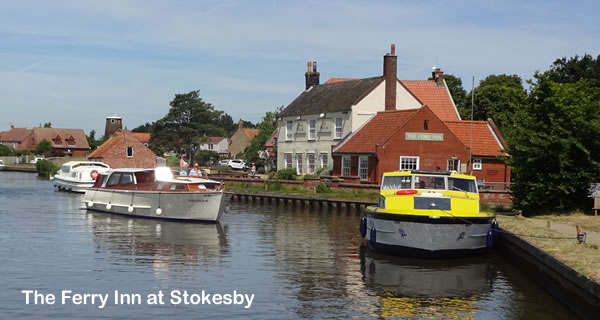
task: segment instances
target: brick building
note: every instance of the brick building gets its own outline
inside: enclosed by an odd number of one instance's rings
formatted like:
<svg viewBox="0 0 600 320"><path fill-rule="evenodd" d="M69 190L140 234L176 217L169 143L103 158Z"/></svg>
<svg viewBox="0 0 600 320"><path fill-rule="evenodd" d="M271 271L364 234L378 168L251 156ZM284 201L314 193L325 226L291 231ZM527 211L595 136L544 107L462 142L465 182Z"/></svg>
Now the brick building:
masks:
<svg viewBox="0 0 600 320"><path fill-rule="evenodd" d="M104 162L113 168L152 168L156 167L156 155L137 138L142 138L135 134L128 131L118 130L110 138L91 154L89 155L88 160Z"/></svg>
<svg viewBox="0 0 600 320"><path fill-rule="evenodd" d="M426 170L453 170L464 173L471 173L479 179L489 182L501 182L505 183L510 181L510 168L498 157L505 156L502 150L507 148L502 137L492 121L473 121L472 144L470 139L471 121L443 121L427 106L416 109L379 112L368 121L361 128L332 148L333 162L333 174L339 176L358 176L362 182L380 183L382 172L417 169ZM469 152L471 144L473 152Z"/></svg>
<svg viewBox="0 0 600 320"><path fill-rule="evenodd" d="M90 149L85 132L81 129L47 128L31 128L33 129L11 127L10 131L0 132L0 143L7 145L15 149L32 151L33 152L41 141L46 140L52 145L52 156L61 156L70 155L76 157L85 157Z"/></svg>

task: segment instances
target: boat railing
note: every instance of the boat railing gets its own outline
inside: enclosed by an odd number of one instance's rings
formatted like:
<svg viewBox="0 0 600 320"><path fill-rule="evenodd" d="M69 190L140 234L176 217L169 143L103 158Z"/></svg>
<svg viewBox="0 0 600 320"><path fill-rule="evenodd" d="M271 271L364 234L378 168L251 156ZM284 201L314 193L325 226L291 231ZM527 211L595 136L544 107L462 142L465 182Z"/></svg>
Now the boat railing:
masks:
<svg viewBox="0 0 600 320"><path fill-rule="evenodd" d="M499 182L487 182L482 180L478 180L478 185L479 191L510 191L510 187L511 183Z"/></svg>

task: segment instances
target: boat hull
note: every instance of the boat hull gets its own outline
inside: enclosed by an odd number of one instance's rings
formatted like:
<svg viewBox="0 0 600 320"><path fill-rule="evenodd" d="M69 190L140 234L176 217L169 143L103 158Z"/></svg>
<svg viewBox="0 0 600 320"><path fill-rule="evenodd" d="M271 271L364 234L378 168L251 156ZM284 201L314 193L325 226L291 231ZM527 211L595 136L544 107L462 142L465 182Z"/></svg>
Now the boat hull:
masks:
<svg viewBox="0 0 600 320"><path fill-rule="evenodd" d="M421 257L455 257L471 255L486 252L488 244L488 233L491 229L493 218L489 217L481 218L477 217L465 218L446 217L399 214L379 213L375 210L366 210L366 232L365 237L371 249L402 255Z"/></svg>
<svg viewBox="0 0 600 320"><path fill-rule="evenodd" d="M113 190L91 188L87 190L83 200L85 205L88 210L92 210L133 216L174 220L185 220L211 222L216 222L220 218L224 211L227 201L228 195L221 191L213 192L167 192L145 191Z"/></svg>
<svg viewBox="0 0 600 320"><path fill-rule="evenodd" d="M87 189L92 187L95 181L87 182L83 182L79 180L67 179L60 177L56 175L53 180L54 180L54 185L59 189L57 190L62 190L80 193L84 193Z"/></svg>

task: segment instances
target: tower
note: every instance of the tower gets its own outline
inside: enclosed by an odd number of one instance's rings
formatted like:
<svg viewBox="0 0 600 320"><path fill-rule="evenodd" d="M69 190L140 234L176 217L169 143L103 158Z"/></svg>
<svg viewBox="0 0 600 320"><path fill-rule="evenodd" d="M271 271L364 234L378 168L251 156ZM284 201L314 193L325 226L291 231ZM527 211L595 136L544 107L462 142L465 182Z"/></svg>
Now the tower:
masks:
<svg viewBox="0 0 600 320"><path fill-rule="evenodd" d="M108 116L106 119L105 132L104 137L107 139L118 130L122 129L122 118L116 115L112 115L114 116Z"/></svg>

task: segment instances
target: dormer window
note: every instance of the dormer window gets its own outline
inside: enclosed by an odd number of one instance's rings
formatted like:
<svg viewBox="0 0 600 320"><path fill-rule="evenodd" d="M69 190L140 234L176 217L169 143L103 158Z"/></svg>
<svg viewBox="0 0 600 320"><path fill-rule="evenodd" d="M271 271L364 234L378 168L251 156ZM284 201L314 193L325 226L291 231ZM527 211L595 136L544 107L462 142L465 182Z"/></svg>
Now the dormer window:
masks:
<svg viewBox="0 0 600 320"><path fill-rule="evenodd" d="M65 141L67 141L67 145L75 145L75 138L72 136L71 136Z"/></svg>

